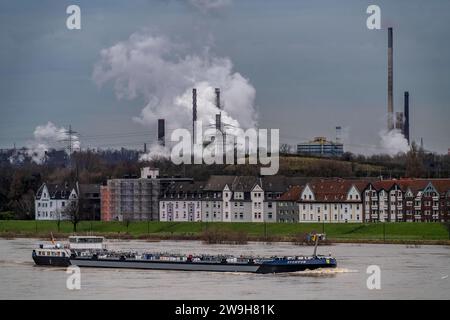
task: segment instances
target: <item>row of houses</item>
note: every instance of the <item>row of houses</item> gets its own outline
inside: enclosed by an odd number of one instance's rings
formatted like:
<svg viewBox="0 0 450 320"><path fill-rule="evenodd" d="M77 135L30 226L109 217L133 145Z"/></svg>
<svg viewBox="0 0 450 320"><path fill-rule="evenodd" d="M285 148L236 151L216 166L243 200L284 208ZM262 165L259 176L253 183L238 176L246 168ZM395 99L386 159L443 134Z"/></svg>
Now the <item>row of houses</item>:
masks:
<svg viewBox="0 0 450 320"><path fill-rule="evenodd" d="M212 176L207 182L173 183L162 194L159 200L159 216L161 221L211 221L234 222L298 222L302 223L315 222L331 223L394 222L413 222L450 221L450 179L411 179L371 181L365 180L349 180L337 178L325 179L317 179L291 178L279 176L268 177L234 176Z"/></svg>
<svg viewBox="0 0 450 320"><path fill-rule="evenodd" d="M105 185L91 190L99 190L99 197L92 202L91 206L101 207L101 220L108 221L141 220L231 222L289 222L300 223L321 222L325 223L402 222L450 221L450 179L404 179L394 180L323 178L314 178L271 176L262 177L213 175L206 181L195 181L189 178L161 178L157 169L143 168L140 177L126 177L122 179L109 179ZM81 198L86 198L86 193L82 192L78 186L56 186L44 184L38 191L36 197L36 219L66 219L63 213L67 203L78 201L81 192Z"/></svg>

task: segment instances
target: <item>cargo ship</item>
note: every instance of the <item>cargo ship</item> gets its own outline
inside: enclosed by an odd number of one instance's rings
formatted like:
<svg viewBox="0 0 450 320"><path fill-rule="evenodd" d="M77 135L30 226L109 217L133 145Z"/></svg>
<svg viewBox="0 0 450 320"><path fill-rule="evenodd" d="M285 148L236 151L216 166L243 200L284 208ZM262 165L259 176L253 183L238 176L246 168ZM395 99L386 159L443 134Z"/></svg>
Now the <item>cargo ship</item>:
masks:
<svg viewBox="0 0 450 320"><path fill-rule="evenodd" d="M62 246L53 242L53 246L45 246L41 245L38 249L34 250L32 255L36 265L65 266L74 265L79 267L102 268L164 270L195 271L263 273L261 274L292 272L322 268L333 268L337 266L336 259L330 256L316 255L318 242L322 235L314 235L313 239L315 242L313 255L309 256L260 257L220 255L185 255L165 253L146 253L111 251L105 248L102 237L75 236L69 237L69 246Z"/></svg>

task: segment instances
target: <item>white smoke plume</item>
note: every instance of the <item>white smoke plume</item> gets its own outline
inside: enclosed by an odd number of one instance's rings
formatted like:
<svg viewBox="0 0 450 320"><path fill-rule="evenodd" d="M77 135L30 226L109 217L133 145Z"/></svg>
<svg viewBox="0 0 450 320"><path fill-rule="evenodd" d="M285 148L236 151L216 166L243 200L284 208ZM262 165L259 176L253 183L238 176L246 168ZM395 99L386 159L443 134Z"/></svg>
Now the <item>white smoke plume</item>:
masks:
<svg viewBox="0 0 450 320"><path fill-rule="evenodd" d="M379 133L381 140L380 139L381 152L393 156L399 153L407 153L410 149L407 141L403 134L398 129L394 129L389 131L385 130L380 131Z"/></svg>
<svg viewBox="0 0 450 320"><path fill-rule="evenodd" d="M133 119L139 123L156 128L157 119L162 118L166 119L166 137L170 137L171 130L178 128L190 129L192 125L192 88L197 88L197 118L207 125L212 125L215 121L215 116L218 111L215 105L215 96L214 91L216 87L221 89L222 115L222 122L235 128L245 128L255 127L257 122L257 115L254 104L255 98L255 90L248 80L239 73L233 70L233 64L229 58L214 56L207 47L200 52L192 52L186 45L174 42L167 37L150 34L135 33L128 40L120 42L111 47L101 51L101 58L94 68L93 79L100 86L108 82L113 82L116 95L119 99L130 99L143 98L146 104L143 108L139 117ZM161 151L150 148L150 153Z"/></svg>
<svg viewBox="0 0 450 320"><path fill-rule="evenodd" d="M188 0L189 5L190 4L204 13L208 13L207 12L220 10L231 5L232 4L232 0Z"/></svg>
<svg viewBox="0 0 450 320"><path fill-rule="evenodd" d="M67 140L69 136L65 127L58 127L50 121L45 125L40 125L36 127L33 134L34 140L28 141L26 148L22 150L18 150L18 153L10 158L10 162L22 162L25 160L25 156L29 158L34 162L40 164L44 162L45 158L45 153L52 148L64 146L65 142L61 140ZM76 135L72 135L72 141L73 150L80 150L80 141Z"/></svg>
<svg viewBox="0 0 450 320"><path fill-rule="evenodd" d="M148 152L145 154L141 155L140 160L141 161L148 161L155 160L161 158L168 158L170 155L170 149L169 151L167 147L164 147L156 143L152 145L151 145Z"/></svg>

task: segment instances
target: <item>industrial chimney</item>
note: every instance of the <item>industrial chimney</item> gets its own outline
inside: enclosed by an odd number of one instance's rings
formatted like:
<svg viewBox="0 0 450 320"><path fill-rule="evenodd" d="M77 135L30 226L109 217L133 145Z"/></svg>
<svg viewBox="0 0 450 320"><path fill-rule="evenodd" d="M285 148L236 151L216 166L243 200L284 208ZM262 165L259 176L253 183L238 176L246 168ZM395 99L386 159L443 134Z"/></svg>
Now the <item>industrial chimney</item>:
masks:
<svg viewBox="0 0 450 320"><path fill-rule="evenodd" d="M158 119L158 143L159 145L164 147L165 145L165 120L163 119Z"/></svg>
<svg viewBox="0 0 450 320"><path fill-rule="evenodd" d="M409 145L410 141L410 128L409 115L409 92L405 91L407 92L404 92L404 125L403 132L404 136L408 142Z"/></svg>
<svg viewBox="0 0 450 320"><path fill-rule="evenodd" d="M221 109L220 100L220 88L215 88L216 100L216 106L219 110Z"/></svg>
<svg viewBox="0 0 450 320"><path fill-rule="evenodd" d="M393 97L393 30L392 28L388 28L388 129L389 131L394 129L394 117L393 112L394 114Z"/></svg>
<svg viewBox="0 0 450 320"><path fill-rule="evenodd" d="M195 123L197 120L197 92L196 88L193 88L192 93L193 115L192 113L192 144L195 144Z"/></svg>

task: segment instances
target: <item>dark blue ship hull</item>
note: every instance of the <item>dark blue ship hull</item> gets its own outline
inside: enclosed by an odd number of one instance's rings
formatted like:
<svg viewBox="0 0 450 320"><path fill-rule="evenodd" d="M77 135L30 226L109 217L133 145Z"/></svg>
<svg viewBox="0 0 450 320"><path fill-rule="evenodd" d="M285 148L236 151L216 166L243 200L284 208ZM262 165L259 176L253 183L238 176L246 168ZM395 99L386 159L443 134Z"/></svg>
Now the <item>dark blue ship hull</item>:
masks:
<svg viewBox="0 0 450 320"><path fill-rule="evenodd" d="M311 259L301 260L294 260L280 259L262 263L256 272L257 273L280 273L301 271L308 270L312 270L322 268L335 268L337 265L335 258L316 257Z"/></svg>

